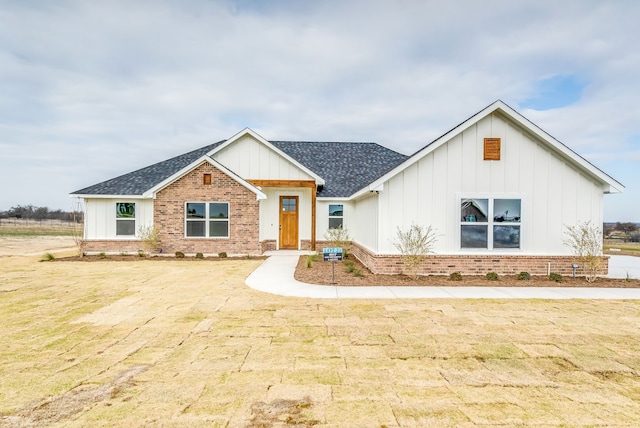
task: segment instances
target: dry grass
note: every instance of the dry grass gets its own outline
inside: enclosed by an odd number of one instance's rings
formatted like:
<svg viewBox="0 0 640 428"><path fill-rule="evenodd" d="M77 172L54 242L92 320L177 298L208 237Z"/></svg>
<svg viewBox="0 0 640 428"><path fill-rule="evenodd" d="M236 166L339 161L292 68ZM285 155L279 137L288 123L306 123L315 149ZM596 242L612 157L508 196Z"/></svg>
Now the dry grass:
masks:
<svg viewBox="0 0 640 428"><path fill-rule="evenodd" d="M0 380L0 426L209 426L396 426L593 425L640 426L640 301L324 300L279 297L260 293L243 285L244 279L262 261L254 260L208 263L173 261L77 263L73 262L39 262L37 257L1 257L0 266Z"/></svg>

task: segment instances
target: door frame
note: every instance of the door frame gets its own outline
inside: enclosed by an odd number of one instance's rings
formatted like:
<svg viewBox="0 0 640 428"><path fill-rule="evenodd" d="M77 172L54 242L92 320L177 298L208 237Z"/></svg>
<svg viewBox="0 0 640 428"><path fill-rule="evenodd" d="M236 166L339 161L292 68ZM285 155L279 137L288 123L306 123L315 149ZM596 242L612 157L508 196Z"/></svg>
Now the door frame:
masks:
<svg viewBox="0 0 640 428"><path fill-rule="evenodd" d="M299 195L284 195L280 194L279 197L278 209L279 213L278 218L279 223L278 236L278 249L299 249L299 240L300 206L300 199ZM295 208L295 220L294 224L295 232L295 242L294 246L290 246L284 247L282 242L283 232L283 211L283 199L296 199Z"/></svg>

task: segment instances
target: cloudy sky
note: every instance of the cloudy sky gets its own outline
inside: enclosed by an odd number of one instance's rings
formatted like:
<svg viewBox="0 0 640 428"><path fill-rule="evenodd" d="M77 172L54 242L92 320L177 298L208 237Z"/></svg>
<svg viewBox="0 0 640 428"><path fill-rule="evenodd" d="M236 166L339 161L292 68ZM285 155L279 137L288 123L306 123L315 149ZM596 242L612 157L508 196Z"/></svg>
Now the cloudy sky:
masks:
<svg viewBox="0 0 640 428"><path fill-rule="evenodd" d="M267 139L374 141L408 155L500 98L552 135L627 186L624 194L605 196L605 221L640 221L640 24L640 2L587 0L481 1L270 0L79 1L0 1L0 210L26 204L71 210L70 192L231 136L248 126Z"/></svg>

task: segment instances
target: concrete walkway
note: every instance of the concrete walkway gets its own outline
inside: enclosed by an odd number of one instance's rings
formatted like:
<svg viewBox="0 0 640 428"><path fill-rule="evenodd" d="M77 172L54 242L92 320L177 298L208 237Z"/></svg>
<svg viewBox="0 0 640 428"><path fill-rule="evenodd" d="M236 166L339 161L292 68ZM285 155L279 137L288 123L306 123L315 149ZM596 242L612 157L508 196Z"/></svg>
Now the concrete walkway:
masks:
<svg viewBox="0 0 640 428"><path fill-rule="evenodd" d="M256 290L278 295L300 297L341 299L418 298L480 298L503 299L640 299L640 289L632 288L591 288L557 287L545 288L537 287L426 287L378 286L365 287L359 286L335 286L308 284L295 280L293 276L300 255L311 254L307 252L292 251L267 252L270 257L260 266L248 276L244 283ZM640 278L640 258L625 256L612 256L610 260L610 278L626 278L628 273L630 278Z"/></svg>

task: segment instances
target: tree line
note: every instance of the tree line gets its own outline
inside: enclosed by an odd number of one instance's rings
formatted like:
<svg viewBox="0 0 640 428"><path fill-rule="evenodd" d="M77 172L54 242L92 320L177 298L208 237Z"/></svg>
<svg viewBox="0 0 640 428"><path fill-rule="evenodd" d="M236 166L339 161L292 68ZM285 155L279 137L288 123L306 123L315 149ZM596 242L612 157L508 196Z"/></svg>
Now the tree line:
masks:
<svg viewBox="0 0 640 428"><path fill-rule="evenodd" d="M637 223L627 222L618 222L616 223L605 223L603 230L604 237L607 238L621 239L625 242L640 242L640 228Z"/></svg>
<svg viewBox="0 0 640 428"><path fill-rule="evenodd" d="M6 211L0 211L0 218L14 218L18 219L42 221L45 220L57 220L69 222L83 222L83 211L64 211L60 209L52 210L47 207L39 207L32 205L17 205Z"/></svg>

